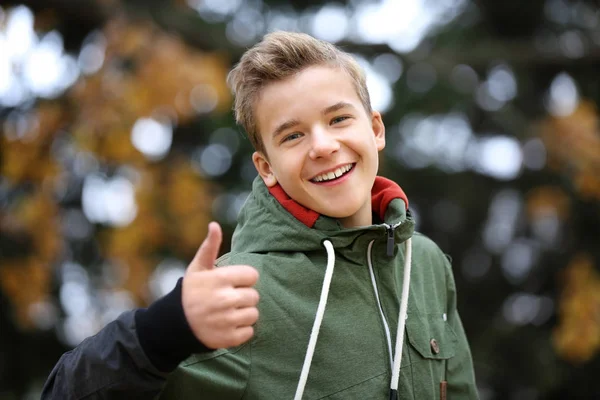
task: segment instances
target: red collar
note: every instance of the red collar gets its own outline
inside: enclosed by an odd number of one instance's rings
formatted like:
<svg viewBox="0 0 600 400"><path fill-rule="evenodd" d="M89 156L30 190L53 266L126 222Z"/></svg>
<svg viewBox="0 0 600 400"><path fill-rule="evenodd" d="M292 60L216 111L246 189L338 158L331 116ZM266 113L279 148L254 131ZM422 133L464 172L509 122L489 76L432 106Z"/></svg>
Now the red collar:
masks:
<svg viewBox="0 0 600 400"><path fill-rule="evenodd" d="M408 210L408 200L406 195L400 187L394 182L384 177L376 176L374 184L371 192L372 204L372 210L383 220L388 206L391 201L396 198L402 199L405 203ZM301 205L294 200L290 198L280 185L278 184L268 189L270 193L275 197L284 208L300 221L310 228L312 228L320 215L315 211L307 208Z"/></svg>

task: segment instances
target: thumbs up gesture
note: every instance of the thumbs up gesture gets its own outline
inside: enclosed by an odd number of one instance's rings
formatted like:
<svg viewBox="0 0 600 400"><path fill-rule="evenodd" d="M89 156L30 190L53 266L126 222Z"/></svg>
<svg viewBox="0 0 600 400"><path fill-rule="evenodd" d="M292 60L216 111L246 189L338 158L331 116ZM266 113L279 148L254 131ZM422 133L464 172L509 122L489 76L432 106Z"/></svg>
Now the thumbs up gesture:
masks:
<svg viewBox="0 0 600 400"><path fill-rule="evenodd" d="M217 349L237 346L247 341L253 336L254 332L252 325L257 321L259 314L256 306L259 300L258 292L253 288L258 279L258 273L253 267L245 265L238 265L215 268L215 263L222 240L222 231L220 225L215 222L210 222L208 229L208 234L186 271L182 285L182 302L185 316L194 335L207 347Z"/></svg>

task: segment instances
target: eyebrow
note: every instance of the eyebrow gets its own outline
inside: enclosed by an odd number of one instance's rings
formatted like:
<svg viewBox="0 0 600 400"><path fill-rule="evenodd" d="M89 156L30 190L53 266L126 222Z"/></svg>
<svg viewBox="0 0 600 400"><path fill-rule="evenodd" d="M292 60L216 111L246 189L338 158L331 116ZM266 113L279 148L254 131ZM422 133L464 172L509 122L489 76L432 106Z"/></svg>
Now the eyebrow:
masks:
<svg viewBox="0 0 600 400"><path fill-rule="evenodd" d="M353 108L354 110L354 106L352 104L345 102L341 101L337 103L326 108L322 110L322 115L326 115L344 108Z"/></svg>
<svg viewBox="0 0 600 400"><path fill-rule="evenodd" d="M278 135L287 130L291 128L300 124L300 121L296 119L291 119L281 124L274 130L273 134L273 138L277 137Z"/></svg>
<svg viewBox="0 0 600 400"><path fill-rule="evenodd" d="M273 133L272 137L275 138L283 132L300 124L300 121L296 119L290 119L277 126ZM350 108L354 109L355 107L350 103L341 101L339 102L327 107L322 110L322 115L326 115L344 108Z"/></svg>

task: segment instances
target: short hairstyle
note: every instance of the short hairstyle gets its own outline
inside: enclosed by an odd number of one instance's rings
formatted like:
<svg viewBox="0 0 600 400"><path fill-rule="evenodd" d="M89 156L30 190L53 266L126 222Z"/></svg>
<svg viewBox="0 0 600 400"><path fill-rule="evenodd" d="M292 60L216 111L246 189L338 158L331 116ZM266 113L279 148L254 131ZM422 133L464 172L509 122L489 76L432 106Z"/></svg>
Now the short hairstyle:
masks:
<svg viewBox="0 0 600 400"><path fill-rule="evenodd" d="M353 57L332 44L303 33L278 31L265 35L262 41L258 43L244 53L239 62L229 73L227 81L235 97L233 109L236 122L243 127L256 151L266 154L265 149L258 130L254 108L262 88L270 83L283 80L311 66L328 66L340 68L346 72L352 80L357 93L366 111L370 114L372 110L364 71Z"/></svg>

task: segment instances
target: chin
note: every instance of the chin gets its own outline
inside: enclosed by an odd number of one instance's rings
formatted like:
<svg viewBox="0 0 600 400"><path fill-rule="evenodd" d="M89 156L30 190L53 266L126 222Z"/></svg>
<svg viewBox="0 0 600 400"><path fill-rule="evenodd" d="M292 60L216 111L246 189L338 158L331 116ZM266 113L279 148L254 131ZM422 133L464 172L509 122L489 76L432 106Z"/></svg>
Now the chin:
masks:
<svg viewBox="0 0 600 400"><path fill-rule="evenodd" d="M326 216L333 218L342 219L348 218L354 215L358 211L342 210L338 208L334 209L324 209L320 212L319 213Z"/></svg>

